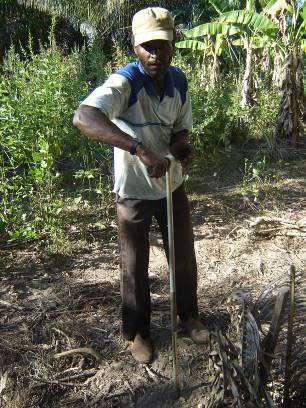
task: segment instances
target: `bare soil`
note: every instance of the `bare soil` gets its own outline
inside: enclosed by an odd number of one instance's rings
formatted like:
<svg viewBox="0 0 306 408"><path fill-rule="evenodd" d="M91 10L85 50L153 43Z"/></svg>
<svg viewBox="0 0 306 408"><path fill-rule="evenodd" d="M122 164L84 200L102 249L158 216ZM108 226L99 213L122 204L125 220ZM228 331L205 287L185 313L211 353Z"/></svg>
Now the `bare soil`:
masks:
<svg viewBox="0 0 306 408"><path fill-rule="evenodd" d="M172 365L169 294L169 281L166 261L157 229L153 225L151 235L150 274L152 301L152 337L155 348L155 360L150 366L139 365L133 361L129 349L130 345L123 341L120 334L120 317L119 260L117 242L117 231L115 222L107 228L89 232L84 244L84 231L79 231L77 222L63 252L51 255L48 249L44 251L41 245L1 249L2 261L0 296L0 406L8 408L53 407L204 407L204 398L208 389L208 363L209 347L197 346L180 330L178 341L180 372L182 387L181 395L177 398L171 385ZM305 160L299 158L269 171L278 177L259 180L259 193L254 196L250 193L242 194L241 186L240 157L225 154L222 160L203 170L195 165L190 171L191 182L187 182L192 210L198 270L198 297L202 320L212 331L219 327L226 332L230 318L225 302L235 288L244 288L254 299L266 285L287 275L289 266L293 263L298 271L305 269L306 254L305 235L306 199ZM262 216L284 220L285 224L271 225L259 233L252 222ZM82 348L78 352L57 356L60 352ZM83 239L78 243L78 230Z"/></svg>

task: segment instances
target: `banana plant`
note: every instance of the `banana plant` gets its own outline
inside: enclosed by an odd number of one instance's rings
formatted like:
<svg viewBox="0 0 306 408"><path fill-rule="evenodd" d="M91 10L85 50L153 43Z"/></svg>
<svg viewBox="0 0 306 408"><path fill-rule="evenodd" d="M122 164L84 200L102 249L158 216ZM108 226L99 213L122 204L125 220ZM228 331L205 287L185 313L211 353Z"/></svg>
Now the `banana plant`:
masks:
<svg viewBox="0 0 306 408"><path fill-rule="evenodd" d="M302 56L305 51L306 33L306 2L296 2L292 0L277 0L274 4L266 6L265 12L269 17L277 22L280 34L280 39L282 46L280 50L283 58L283 78L281 87L282 91L281 101L277 118L276 140L280 140L289 141L293 147L298 147L301 136L304 134L303 121L303 116L305 113L306 100L303 82L303 61Z"/></svg>
<svg viewBox="0 0 306 408"><path fill-rule="evenodd" d="M190 49L194 51L199 51L202 55L202 72L201 76L202 82L204 86L213 86L217 80L219 75L219 58L222 53L225 46L226 36L222 32L222 28L219 32L218 27L212 27L214 28L207 27L207 31L212 30L210 31L216 33L214 36L208 35L201 40L186 40L176 43L176 48L181 48ZM215 23L208 23L207 26L208 26Z"/></svg>
<svg viewBox="0 0 306 408"><path fill-rule="evenodd" d="M254 59L253 44L258 35L269 34L277 31L277 25L268 17L255 11L254 0L248 0L245 9L241 10L230 10L230 5L222 0L210 0L210 2L215 8L219 15L215 21L201 25L190 30L185 33L187 38L197 39L199 37L217 38L220 35L224 42L219 42L219 44L227 45L234 44L235 39L239 38L246 52L246 65L243 82L242 93L242 99L241 103L243 107L248 106L252 106L255 102L256 96L256 92L254 76ZM188 48L187 42L180 42L177 46L181 48ZM218 53L223 52L219 45Z"/></svg>

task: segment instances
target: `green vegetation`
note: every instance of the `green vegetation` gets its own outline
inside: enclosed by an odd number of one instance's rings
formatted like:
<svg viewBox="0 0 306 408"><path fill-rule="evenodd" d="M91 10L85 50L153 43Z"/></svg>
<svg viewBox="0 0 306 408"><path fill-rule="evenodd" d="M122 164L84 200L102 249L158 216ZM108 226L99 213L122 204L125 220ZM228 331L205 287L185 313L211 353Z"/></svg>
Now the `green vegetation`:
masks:
<svg viewBox="0 0 306 408"><path fill-rule="evenodd" d="M203 295L199 299L216 335L208 354L200 348L193 354L191 347L182 352L182 371L197 385L182 396L183 406L235 406L260 407L289 406L289 398L299 403L305 387L304 326L305 278L302 274L305 231L305 192L305 87L306 1L167 0L163 2L139 0L0 0L0 251L4 274L1 305L3 327L0 378L0 399L7 407L66 406L118 404L118 396L125 398L124 388L113 389L114 375L127 387L131 404L141 405L143 393L159 402L159 385L166 381L171 363L167 346L160 350L158 364L143 372L131 376L131 364L119 364L118 356L125 358L126 348L120 343L116 309L119 304L119 280L112 186L112 148L89 140L72 126L73 115L81 100L110 74L134 58L129 47L131 15L141 7L163 5L172 11L177 23L177 49L173 64L181 67L188 77L194 123L191 140L195 148L195 160L186 183L192 208L199 265L199 288ZM157 313L164 317L167 298L167 282L157 242L155 258L157 272L153 281ZM95 367L96 361L80 357L53 358L61 350L78 352L97 349L107 364ZM285 341L281 330L288 317L286 357L282 354ZM253 296L260 286L269 282L255 303ZM238 285L227 303L228 315L223 314L226 296ZM167 332L155 335L164 345ZM199 383L199 378L206 379L209 373L211 383ZM290 262L290 279L283 267ZM250 289L249 295L241 290L244 286ZM96 379L90 383L89 378L97 373ZM129 375L135 382L126 381Z"/></svg>
<svg viewBox="0 0 306 408"><path fill-rule="evenodd" d="M101 197L110 187L102 177L102 171L106 172L105 179L110 175L104 161L109 161L110 152L107 147L90 142L71 126L72 116L81 99L86 95L91 84L88 82L93 70L101 77L104 73L101 58L84 53L75 51L66 56L51 40L49 48L41 48L40 54L21 55L16 53L12 47L5 60L0 78L0 120L1 124L0 135L0 195L1 199L0 224L3 237L11 240L37 237L43 234L49 234L60 230L62 223L62 212L65 208L68 199L74 199L77 204L92 189ZM88 57L92 65L88 68Z"/></svg>
<svg viewBox="0 0 306 408"><path fill-rule="evenodd" d="M109 55L109 46L103 51L95 40L88 48L64 50L54 42L58 28L53 22L48 43L37 52L37 37L34 43L31 37L25 47L17 50L11 47L4 60L0 73L0 178L0 232L2 242L43 237L48 238L64 238L77 214L87 214L85 223L107 225L111 214L112 156L110 148L87 140L71 124L75 109L91 88L101 81L113 70L123 65L133 58L121 43L115 40ZM180 41L174 63L182 67L188 78L193 106L194 124L192 140L196 148L198 163L206 164L211 160L215 160L220 149L229 149L233 144L237 146L261 146L258 155L250 160L242 161L242 178L241 191L259 197L257 172L268 166L269 160L282 159L284 155L277 144L281 117L286 118L287 128L292 122L287 109L292 105L283 91L290 95L290 77L281 93L275 80L276 63L266 65L266 59L278 56L277 49L283 56L282 45L288 36L294 44L297 57L304 45L305 5L302 10L294 8L281 9L279 2L262 8L260 14L250 2L242 11L236 4L229 5L216 0L212 1L207 9L199 1L191 9L187 7L176 8L174 12L182 30L190 41ZM85 9L74 8L72 12L68 6L58 7L56 1L48 3L20 1L11 3L1 0L7 10L18 10L33 6L41 12L52 12L67 17L69 11L78 24L84 20ZM127 15L123 3L109 2L109 9L102 8L94 20L89 20L99 29L99 25L117 5L120 18L116 15L113 22L118 27L132 10L145 6L142 2L134 2ZM273 43L272 38L277 31L271 16L277 16L281 20L286 13L296 17L289 31L285 31ZM246 80L246 71L248 62L244 60L248 53L246 45L252 50L251 80ZM299 103L293 101L299 112L293 117L301 137L300 116L302 112ZM241 98L247 92L253 103L241 103ZM190 18L199 25L186 32L186 24L190 25ZM246 89L247 84L256 84L256 91ZM281 106L286 108L287 112L278 111ZM170 0L165 6L174 6ZM256 50L257 65L253 59ZM209 15L201 13L205 9ZM298 139L295 135L294 146ZM4 22L9 23L9 16Z"/></svg>

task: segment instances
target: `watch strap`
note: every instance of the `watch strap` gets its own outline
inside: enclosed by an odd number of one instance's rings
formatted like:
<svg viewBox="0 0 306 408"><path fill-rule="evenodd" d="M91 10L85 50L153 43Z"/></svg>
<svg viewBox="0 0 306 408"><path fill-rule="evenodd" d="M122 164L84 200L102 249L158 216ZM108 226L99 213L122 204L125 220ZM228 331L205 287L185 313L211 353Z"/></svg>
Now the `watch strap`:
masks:
<svg viewBox="0 0 306 408"><path fill-rule="evenodd" d="M136 153L137 147L138 145L142 145L142 142L137 139L133 139L132 144L130 149L130 153L131 155L135 155Z"/></svg>

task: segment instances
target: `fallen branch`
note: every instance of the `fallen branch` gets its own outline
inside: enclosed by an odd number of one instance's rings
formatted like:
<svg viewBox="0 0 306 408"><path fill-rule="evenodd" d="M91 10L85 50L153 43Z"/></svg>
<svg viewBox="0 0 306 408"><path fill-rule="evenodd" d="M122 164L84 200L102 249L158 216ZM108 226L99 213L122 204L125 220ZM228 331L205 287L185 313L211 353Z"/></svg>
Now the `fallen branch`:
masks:
<svg viewBox="0 0 306 408"><path fill-rule="evenodd" d="M254 233L258 235L274 235L272 236L280 235L303 238L306 237L306 223L305 219L302 219L296 223L291 222L287 220L280 219L280 218L263 217L259 217L254 220L249 221L250 227L254 229Z"/></svg>
<svg viewBox="0 0 306 408"><path fill-rule="evenodd" d="M82 383L75 383L63 382L59 380L50 380L39 377L33 377L33 381L34 380L38 382L38 384L34 384L30 387L32 388L36 388L46 384L63 386L68 387L82 387L85 385Z"/></svg>
<svg viewBox="0 0 306 408"><path fill-rule="evenodd" d="M79 379L90 377L96 374L99 371L96 369L88 369L90 370L85 370L82 372L78 374L74 374L69 376L63 377L58 379L58 381L63 382Z"/></svg>
<svg viewBox="0 0 306 408"><path fill-rule="evenodd" d="M82 353L89 354L96 358L96 359L100 364L103 360L103 359L101 355L92 348L90 347L81 347L83 348L78 348L65 351L54 355L54 358L59 358L67 356L78 353Z"/></svg>

